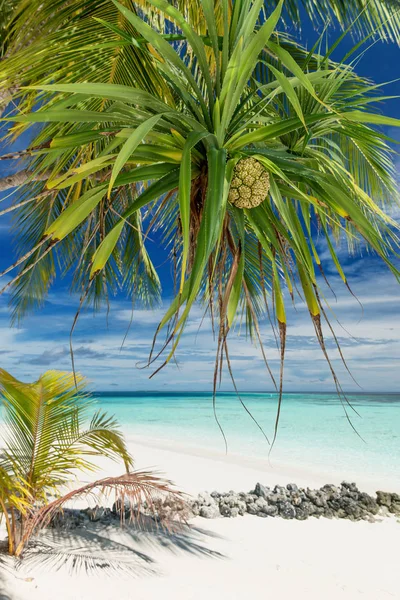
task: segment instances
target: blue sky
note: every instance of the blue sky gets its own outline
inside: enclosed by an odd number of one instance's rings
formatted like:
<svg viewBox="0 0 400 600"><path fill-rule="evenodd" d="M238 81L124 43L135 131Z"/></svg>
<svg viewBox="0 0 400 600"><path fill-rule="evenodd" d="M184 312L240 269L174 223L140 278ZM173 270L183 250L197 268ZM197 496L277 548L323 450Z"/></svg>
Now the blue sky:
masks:
<svg viewBox="0 0 400 600"><path fill-rule="evenodd" d="M163 306L154 311L135 310L130 330L123 348L121 344L131 318L131 303L120 295L112 301L108 327L104 313L85 312L80 318L74 337L76 368L89 378L95 390L211 390L215 353L210 324L206 319L199 332L203 314L201 307L195 308L177 354L178 366L172 363L149 381L151 370L142 368L146 362L153 334L171 295L169 266L163 265L160 276L164 287ZM348 257L344 243L340 253L351 287L363 304L364 311L337 278L327 255L325 269L337 294L337 299L326 289L326 295L332 309L331 319L338 318L335 328L350 369L362 390L352 380L339 360L332 340L327 334L327 346L344 389L358 391L400 391L400 288L394 278L377 258L369 255ZM69 332L79 299L69 294L67 282L60 277L53 288L43 309L26 318L18 328L10 328L7 293L0 298L0 365L21 379L30 380L49 368L70 369ZM334 387L329 369L316 341L307 310L299 303L288 313L288 338L284 385L286 391L333 391ZM237 331L231 332L230 355L238 386L242 390L273 390L258 348ZM399 77L400 49L393 45L376 42L360 60L356 71L380 83ZM2 218L0 222L0 269L13 261L14 252L8 219ZM262 336L273 370L278 373L279 361L274 341L267 323L262 323ZM381 108L388 115L400 118L400 102L396 99L385 103ZM311 27L305 26L301 40L310 47L316 38ZM343 56L352 45L351 39L346 39L335 54L335 59ZM400 94L400 82L393 82L384 89L386 94ZM156 246L151 249L156 265L164 261ZM0 165L0 175L10 172L11 165L4 161ZM231 389L229 377L225 375L222 389ZM400 140L400 130L388 134ZM21 140L13 149L24 146Z"/></svg>

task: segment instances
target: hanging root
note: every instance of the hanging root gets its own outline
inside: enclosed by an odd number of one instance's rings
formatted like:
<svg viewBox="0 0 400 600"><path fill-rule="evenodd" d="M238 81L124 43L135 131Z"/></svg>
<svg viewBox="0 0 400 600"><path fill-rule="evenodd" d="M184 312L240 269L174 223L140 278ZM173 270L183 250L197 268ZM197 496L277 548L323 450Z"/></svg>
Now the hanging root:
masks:
<svg viewBox="0 0 400 600"><path fill-rule="evenodd" d="M227 338L225 339L224 344L225 355L228 369L234 389L241 404L244 409L259 429L269 445L271 444L263 428L262 427L248 408L241 397L236 384L231 366L228 350Z"/></svg>
<svg viewBox="0 0 400 600"><path fill-rule="evenodd" d="M277 335L273 321L271 317L267 295L265 285L265 279L263 263L263 250L262 246L260 242L257 243L258 249L259 264L260 272L260 276L261 286L264 302L266 309L268 320L270 324L274 337L277 349L279 349L279 347Z"/></svg>
<svg viewBox="0 0 400 600"><path fill-rule="evenodd" d="M346 405L354 411L357 416L361 416L349 401L341 386L339 381L334 370L326 349L326 348L322 331L320 315L311 315L314 327L319 344L328 363L335 385L338 396L340 400L345 413L346 418L352 428L359 438L365 443L365 441L355 427L352 422L350 418L347 410Z"/></svg>
<svg viewBox="0 0 400 600"><path fill-rule="evenodd" d="M251 300L246 283L243 280L243 286L245 293L247 306L253 321L256 333L263 359L276 391L278 391L277 384L270 367L267 359L262 341L257 319Z"/></svg>
<svg viewBox="0 0 400 600"><path fill-rule="evenodd" d="M177 309L171 322L172 323L168 328L166 339L160 350L153 357L155 345L157 341L158 335L161 329L160 323L158 326L155 333L153 337L152 345L150 351L148 360L146 364L142 367L137 367L143 369L147 368L157 360L162 354L168 346L175 336L177 323L178 322L179 314L180 302ZM159 372L167 363L165 360L162 365L154 372L152 374L149 378L151 378Z"/></svg>
<svg viewBox="0 0 400 600"><path fill-rule="evenodd" d="M333 295L336 301L337 301L337 296L330 284L329 281L326 276L321 263L318 263L318 266L321 274L323 278L329 289Z"/></svg>
<svg viewBox="0 0 400 600"><path fill-rule="evenodd" d="M217 389L218 373L222 373L222 367L223 357L222 353L224 332L224 324L220 321L218 340L214 370L213 383L213 400L212 398L214 418L223 437L224 442L225 446L225 453L228 454L228 448L227 439L224 431L217 414L216 403Z"/></svg>
<svg viewBox="0 0 400 600"><path fill-rule="evenodd" d="M341 359L347 371L354 382L361 390L362 388L358 383L351 372L348 366L341 349L339 342L332 326L329 320L325 310L320 299L318 291L315 285L314 289L320 310L330 330L333 337Z"/></svg>
<svg viewBox="0 0 400 600"><path fill-rule="evenodd" d="M345 284L350 293L355 299L358 303L361 309L361 316L358 322L356 323L358 324L360 323L364 316L364 308L361 302L355 293L353 292L348 283L346 279L346 281Z"/></svg>
<svg viewBox="0 0 400 600"><path fill-rule="evenodd" d="M285 359L286 339L286 324L278 320L280 339L280 370L279 391L278 404L276 417L274 429L274 434L269 454L269 456L271 452L276 440L280 418L282 399L283 391L283 385L284 363Z"/></svg>
<svg viewBox="0 0 400 600"><path fill-rule="evenodd" d="M219 321L219 326L217 347L213 380L213 411L215 420L220 430L224 440L226 455L228 451L227 440L223 429L218 417L216 407L217 381L221 386L223 362L224 357L223 352L229 330L229 326L226 317L226 313L230 295L237 271L241 252L241 247L234 251L232 264L230 274L223 293L223 279L224 275L223 268L226 258L226 247L225 243L222 252L224 260L220 260L218 287Z"/></svg>

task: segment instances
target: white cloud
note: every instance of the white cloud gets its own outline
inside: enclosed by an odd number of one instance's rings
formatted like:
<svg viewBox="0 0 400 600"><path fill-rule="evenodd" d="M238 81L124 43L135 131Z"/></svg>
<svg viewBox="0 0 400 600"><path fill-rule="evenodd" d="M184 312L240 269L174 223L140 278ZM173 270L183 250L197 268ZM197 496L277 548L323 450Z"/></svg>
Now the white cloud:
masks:
<svg viewBox="0 0 400 600"><path fill-rule="evenodd" d="M167 299L163 306L152 311L134 310L132 323L123 348L121 344L131 318L130 303L118 300L111 303L110 323L107 330L104 312L94 317L90 311L81 314L73 339L77 369L87 376L97 389L170 389L211 390L217 344L212 337L211 324L209 318L203 319L204 309L198 305L193 308L184 334L176 354L178 368L173 361L153 378L149 380L151 374L161 363L160 359L146 370L137 367L146 365L155 330L169 304ZM400 371L397 367L400 356L399 288L395 280L386 270L377 269L367 261L352 264L353 279L352 286L364 305L364 318L359 305L337 278L332 280L338 295L337 303L328 291L333 310L347 332L331 319L350 369L364 389L394 391L400 389ZM69 332L78 299L60 291L51 295L46 309L28 318L21 329L9 329L8 324L8 312L4 299L0 305L1 365L23 379L35 378L41 371L51 368L70 369ZM295 311L288 300L288 334L285 371L285 390L334 390L330 370L318 345L308 311L301 302L297 302ZM229 346L230 357L236 380L242 390L272 390L273 387L259 349L242 335L238 337L238 329L231 331ZM344 387L353 390L357 389L341 362L328 327L324 327L329 353ZM277 378L280 364L279 357L269 325L266 321L261 324L261 333L270 365ZM225 372L223 379L223 389L231 389L229 373ZM161 347L165 334L161 332L156 349Z"/></svg>

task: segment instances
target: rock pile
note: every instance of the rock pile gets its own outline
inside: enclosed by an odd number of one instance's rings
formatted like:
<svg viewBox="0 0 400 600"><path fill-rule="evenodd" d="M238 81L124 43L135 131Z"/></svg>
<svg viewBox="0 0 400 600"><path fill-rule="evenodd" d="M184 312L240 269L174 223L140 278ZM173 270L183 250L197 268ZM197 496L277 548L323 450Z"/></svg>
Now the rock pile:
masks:
<svg viewBox="0 0 400 600"><path fill-rule="evenodd" d="M285 486L276 486L272 489L259 483L255 487L250 493L236 493L232 491L225 493L216 492L199 494L196 500L192 501L190 505L193 515L199 515L206 518L214 518L219 516L230 517L235 517L246 513L265 518L278 516L287 519L305 520L310 517L345 518L353 520L359 520L363 519L372 520L378 515L384 515L390 512L396 515L400 515L400 508L399 495L378 491L376 499L366 493L359 490L355 483L343 482L340 486L336 486L328 484L319 489L300 488L295 484L289 484Z"/></svg>
<svg viewBox="0 0 400 600"><path fill-rule="evenodd" d="M276 486L272 489L258 482L252 492L234 492L222 493L215 491L210 494L206 492L198 495L196 499L185 501L172 495L154 501L153 506L147 506L145 502L139 507L133 508L128 501L114 503L112 509L100 507L90 508L83 510L65 510L54 517L52 526L73 529L86 526L84 521L99 521L104 524L124 520L129 521L132 516L136 517L144 515L161 522L176 518L186 521L195 516L199 516L209 519L220 517L235 517L249 514L264 518L269 517L280 517L286 519L304 520L310 517L344 518L356 521L361 519L373 521L379 516L393 515L400 516L400 494L378 491L375 498L368 494L360 491L355 483L344 482L339 486L328 484L319 489L301 488L294 483L283 486Z"/></svg>

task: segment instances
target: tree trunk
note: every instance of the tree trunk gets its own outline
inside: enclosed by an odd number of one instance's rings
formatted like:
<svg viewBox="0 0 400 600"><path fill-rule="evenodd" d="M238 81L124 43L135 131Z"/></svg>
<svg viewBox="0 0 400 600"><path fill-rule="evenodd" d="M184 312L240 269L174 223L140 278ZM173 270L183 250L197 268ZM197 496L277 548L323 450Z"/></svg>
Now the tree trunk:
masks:
<svg viewBox="0 0 400 600"><path fill-rule="evenodd" d="M0 192L6 191L13 188L33 182L48 180L50 173L48 172L33 175L27 168L10 175L0 178Z"/></svg>

